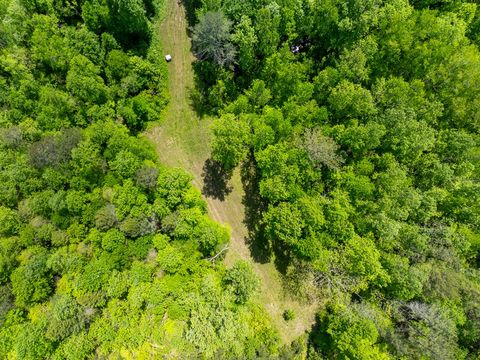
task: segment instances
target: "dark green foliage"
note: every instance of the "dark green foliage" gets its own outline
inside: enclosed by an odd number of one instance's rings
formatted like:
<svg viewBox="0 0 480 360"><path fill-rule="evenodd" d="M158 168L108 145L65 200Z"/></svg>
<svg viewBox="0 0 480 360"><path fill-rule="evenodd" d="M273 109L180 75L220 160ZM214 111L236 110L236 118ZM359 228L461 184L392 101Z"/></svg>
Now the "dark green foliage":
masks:
<svg viewBox="0 0 480 360"><path fill-rule="evenodd" d="M120 225L120 229L123 233L129 237L135 238L143 235L152 233L155 229L154 225L144 215L139 217L127 217Z"/></svg>
<svg viewBox="0 0 480 360"><path fill-rule="evenodd" d="M63 163L71 159L71 152L82 139L81 130L73 128L62 131L61 133L55 136L46 136L41 140L32 144L30 147L29 152L30 161L32 165L38 168L43 168L47 166L52 167L57 167Z"/></svg>
<svg viewBox="0 0 480 360"><path fill-rule="evenodd" d="M108 205L98 210L95 216L95 223L96 227L100 230L107 230L114 226L117 222L117 216L116 218L115 208L112 204L108 204Z"/></svg>
<svg viewBox="0 0 480 360"><path fill-rule="evenodd" d="M446 311L439 307L417 302L413 302L406 304L401 304L395 315L397 321L400 325L392 336L392 342L399 354L413 358L420 358L420 348L423 354L431 358L446 359L450 359L457 358L460 352L457 346L457 338L454 320L449 315Z"/></svg>
<svg viewBox="0 0 480 360"><path fill-rule="evenodd" d="M68 337L73 333L77 333L83 329L85 325L85 315L84 311L77 303L74 298L67 296L61 296L57 295L51 299L51 311L48 317L49 321L46 331L46 338L52 341L61 341Z"/></svg>
<svg viewBox="0 0 480 360"><path fill-rule="evenodd" d="M108 27L117 39L124 45L140 48L143 48L149 42L151 35L150 24L148 20L144 2L140 0L108 0L107 3L110 14L110 17Z"/></svg>
<svg viewBox="0 0 480 360"><path fill-rule="evenodd" d="M293 310L289 309L288 309L283 312L283 317L285 321L289 321L294 319L295 318L295 314Z"/></svg>
<svg viewBox="0 0 480 360"><path fill-rule="evenodd" d="M10 288L8 286L2 285L0 288L0 326L3 326L5 320L9 311L14 307L14 297L12 293Z"/></svg>
<svg viewBox="0 0 480 360"><path fill-rule="evenodd" d="M158 174L159 172L157 168L145 166L139 169L138 169L135 175L136 184L141 187L149 190L153 190L155 187L157 183Z"/></svg>
<svg viewBox="0 0 480 360"><path fill-rule="evenodd" d="M105 85L103 80L100 76L100 68L94 65L89 59L82 55L76 55L71 61L69 70L66 79L66 88L81 101L85 102L87 104L102 104L106 102L108 98L107 88Z"/></svg>
<svg viewBox="0 0 480 360"><path fill-rule="evenodd" d="M198 22L193 29L192 40L193 51L199 60L211 60L219 66L224 67L232 65L235 59L235 49L231 42L231 22L227 19L223 13L217 11L213 12L209 11L201 15Z"/></svg>

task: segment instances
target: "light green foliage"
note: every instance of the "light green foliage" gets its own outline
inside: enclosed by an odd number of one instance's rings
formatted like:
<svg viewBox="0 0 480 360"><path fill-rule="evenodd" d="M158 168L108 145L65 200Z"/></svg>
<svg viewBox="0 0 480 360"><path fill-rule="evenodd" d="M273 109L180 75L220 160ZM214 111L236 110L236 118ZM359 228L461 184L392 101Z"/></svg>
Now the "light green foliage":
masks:
<svg viewBox="0 0 480 360"><path fill-rule="evenodd" d="M244 303L252 290L252 271L237 273L229 287L221 281L223 272L220 263L206 260L228 246L229 231L206 216L206 203L191 183L192 177L182 171L159 167L153 146L129 133L141 131L148 121L157 120L166 103L166 71L158 34L151 31L150 19L162 4L146 1L14 1L0 2L0 67L2 92L0 96L0 303L0 358L53 359L176 357L184 358L207 357L223 353L226 357L252 358L266 345L270 354L277 354L278 338L265 313L252 302ZM259 107L268 102L269 92L259 83L253 88L252 103ZM226 39L226 65L231 65L230 22L222 17ZM253 61L252 43L245 41L245 67ZM240 131L241 143L248 139L249 129L246 122ZM237 289L239 301L233 296L231 287ZM216 285L210 288L208 279L215 279ZM246 40L251 35L245 21ZM217 88L222 94L222 84L219 80ZM204 330L212 326L213 334Z"/></svg>
<svg viewBox="0 0 480 360"><path fill-rule="evenodd" d="M6 207L0 206L0 234L8 236L9 235L16 234L19 228L19 218L18 214L14 211Z"/></svg>
<svg viewBox="0 0 480 360"><path fill-rule="evenodd" d="M192 176L183 171L176 169L162 169L158 177L157 184L157 191L161 198L165 199L167 206L172 210L184 203L187 197L188 190L190 181L192 180Z"/></svg>
<svg viewBox="0 0 480 360"><path fill-rule="evenodd" d="M102 258L91 260L84 268L82 274L79 274L78 279L77 287L79 292L83 294L96 292L106 285L106 284L115 264L108 261L109 260L107 256L103 256Z"/></svg>
<svg viewBox="0 0 480 360"><path fill-rule="evenodd" d="M274 53L279 43L279 39L280 35L278 31L278 28L280 24L280 8L276 2L272 2L269 6L259 9L256 15L256 31L258 35L259 49L260 54L266 57Z"/></svg>
<svg viewBox="0 0 480 360"><path fill-rule="evenodd" d="M158 39L149 46L150 33L147 15L154 4L94 1L79 3L56 1L25 22L34 32L0 42L1 47L9 46L0 57L2 94L0 98L0 184L0 357L26 359L79 359L95 357L141 358L147 356L168 357L176 353L180 358L203 357L222 352L237 358L252 357L267 343L271 354L277 354L278 338L265 312L253 302L244 303L252 291L252 272L240 273L228 286L221 281L224 271L219 261L206 260L227 248L230 234L227 228L212 221L206 214L206 204L199 191L191 185L192 176L180 170L161 167L150 144L131 135L130 131L141 131L146 122L156 119L166 104L164 95L165 75ZM203 285L211 277L216 279L215 295L210 294ZM1 34L6 24L21 26L3 17L3 7L0 3ZM270 96L258 87L258 107ZM197 302L208 308L208 314L195 310ZM215 346L209 332L203 331L213 323ZM30 4L33 13L45 4ZM82 26L79 11L88 24ZM130 26L123 26L120 21L128 21ZM46 37L51 37L51 49Z"/></svg>
<svg viewBox="0 0 480 360"><path fill-rule="evenodd" d="M66 85L68 90L70 91L81 100L87 103L94 103L99 104L104 103L107 99L107 89L102 78L99 75L100 69L93 64L92 62L82 55L78 55L72 59L66 81L67 81Z"/></svg>
<svg viewBox="0 0 480 360"><path fill-rule="evenodd" d="M226 272L225 281L228 286L231 287L232 291L236 298L236 302L242 304L248 301L252 296L257 289L259 284L259 281L250 264L244 261L240 261L235 263L233 267Z"/></svg>
<svg viewBox="0 0 480 360"><path fill-rule="evenodd" d="M239 22L235 27L235 31L231 38L233 43L235 43L238 47L238 61L241 68L247 74L251 72L254 67L256 62L255 55L255 48L257 44L258 40L253 26L250 18L246 16L242 16L241 20Z"/></svg>
<svg viewBox="0 0 480 360"><path fill-rule="evenodd" d="M274 258L281 269L290 268L300 285L313 284L325 296L337 300L352 299L359 304L382 304L375 310L391 323L380 327L371 312L347 315L356 306L349 301L328 315L331 328L320 326L313 336L331 340L315 343L308 355L330 358L381 358L398 357L465 358L478 356L478 348L470 346L472 338L459 330L474 311L468 299L459 297L458 287L467 293L478 286L477 274L478 236L480 220L478 213L478 118L479 79L478 21L472 19L473 4L462 2L451 3L396 0L344 2L333 0L319 2L293 1L223 4L223 10L232 18L240 56L256 59L247 72L241 63L223 87L237 89L235 97L220 110L222 130L242 119L251 130L244 145L251 155L241 168L248 199L257 201L248 211L254 246L266 251L262 256ZM438 305L447 312L436 314L445 321L445 329L417 318L413 331L419 331L419 337L405 332L405 325L393 311L400 303L414 300L430 305L412 306L421 313L434 314ZM437 347L446 333L451 334L451 342L445 341L445 351L441 354ZM467 280L459 280L449 268L473 275ZM216 160L231 167L241 164L218 156ZM214 133L214 145L226 138L225 132ZM452 334L448 315L455 319L457 330ZM249 32L250 18L256 31L254 38ZM444 286L448 282L459 284L457 288Z"/></svg>
<svg viewBox="0 0 480 360"><path fill-rule="evenodd" d="M378 346L377 342L379 335L374 322L361 316L355 312L351 313L346 309L339 309L328 315L324 321L327 321L326 332L330 337L329 339L332 343L332 349L339 359L390 359L391 357Z"/></svg>
<svg viewBox="0 0 480 360"><path fill-rule="evenodd" d="M177 272L180 268L184 259L183 254L178 252L173 246L167 246L162 248L160 252L157 257L158 265L159 263L160 268L168 273L173 273Z"/></svg>
<svg viewBox="0 0 480 360"><path fill-rule="evenodd" d="M261 80L255 80L252 84L251 88L245 92L245 94L254 108L256 110L261 110L264 106L268 104L271 99L271 92L266 86L265 82Z"/></svg>
<svg viewBox="0 0 480 360"><path fill-rule="evenodd" d="M208 218L204 217L203 221L199 223L198 228L194 233L197 233L193 236L195 236L199 244L199 249L203 254L212 256L224 246L226 246L229 240L230 236L228 229L212 221Z"/></svg>
<svg viewBox="0 0 480 360"><path fill-rule="evenodd" d="M380 255L373 242L369 239L365 239L354 237L348 241L344 253L346 263L345 265L348 272L359 280L356 286L356 291L362 290L367 288L369 283L374 284L379 287L385 286L389 279L385 271L382 267L380 261Z"/></svg>
<svg viewBox="0 0 480 360"><path fill-rule="evenodd" d="M50 275L47 266L47 251L39 247L33 247L21 253L21 265L14 270L11 275L12 291L15 296L16 305L24 308L36 303L46 300L52 291Z"/></svg>
<svg viewBox="0 0 480 360"><path fill-rule="evenodd" d="M150 215L148 210L150 205L147 202L147 196L138 188L134 185L132 180L129 179L124 182L123 186L118 185L114 187L113 191L113 203L115 206L115 210L119 221L123 221L129 213L134 216L145 215Z"/></svg>
<svg viewBox="0 0 480 360"><path fill-rule="evenodd" d="M17 260L16 258L18 250L16 246L15 238L3 238L0 247L0 283L6 283L9 279L11 273L14 269L17 264ZM4 291L8 290L7 287L4 287Z"/></svg>
<svg viewBox="0 0 480 360"><path fill-rule="evenodd" d="M337 119L341 120L345 118L361 118L372 114L375 112L375 108L372 96L370 92L359 85L344 80L337 85L337 86L333 88L329 97L328 102L332 111Z"/></svg>
<svg viewBox="0 0 480 360"><path fill-rule="evenodd" d="M208 105L191 96L196 109L221 116L213 122L212 158L228 172L241 165L251 249L260 249L287 273L297 288L312 288L325 304L308 336L280 349L279 338L254 296L259 281L249 264L240 262L225 270L218 256L228 243L229 231L207 217L207 205L184 171L160 167L153 148L135 136L149 121L159 120L166 103L166 63L155 21L162 4L154 1L124 0L5 0L0 2L0 357L8 359L163 358L287 359L324 358L353 359L471 359L478 357L480 312L478 275L480 244L479 171L480 85L479 19L475 4L463 2L380 0L183 1L192 28L197 90L208 98ZM305 325L302 312L286 326Z"/></svg>
<svg viewBox="0 0 480 360"><path fill-rule="evenodd" d="M218 279L209 274L202 279L201 286L203 299L191 298L192 308L192 317L186 332L186 338L195 346L196 350L208 357L219 351L229 355L233 358L240 357L255 357L257 353L264 346L268 354L277 347L275 336L265 325L264 319L256 306L249 307L239 312L235 318L234 313L228 306L228 297L221 293L220 285ZM237 267L244 267L242 264Z"/></svg>
<svg viewBox="0 0 480 360"><path fill-rule="evenodd" d="M69 126L72 122L74 115L74 98L70 95L60 90L55 89L49 86L43 86L40 90L40 98L38 103L39 113L37 120L40 126L45 129L56 129Z"/></svg>
<svg viewBox="0 0 480 360"><path fill-rule="evenodd" d="M339 127L340 131L339 130L338 140L343 146L351 151L355 157L360 157L377 148L382 144L382 139L386 132L385 126L374 122L368 122L363 125L359 125L357 121L352 121L346 129Z"/></svg>
<svg viewBox="0 0 480 360"><path fill-rule="evenodd" d="M298 198L302 193L301 186L315 180L318 175L314 172L313 167L305 151L298 149L288 149L286 143L278 143L274 145L270 145L255 155L258 162L258 168L261 170L262 178L259 186L260 194L274 203L284 200Z"/></svg>
<svg viewBox="0 0 480 360"><path fill-rule="evenodd" d="M48 357L51 352L53 347L51 342L44 337L44 324L39 324L25 323L20 329L15 340L14 349L17 356L23 359L33 360Z"/></svg>
<svg viewBox="0 0 480 360"><path fill-rule="evenodd" d="M247 146L249 139L249 128L246 122L241 119L236 119L230 113L215 121L212 127L213 134L215 135L215 140L212 145L212 155L213 159L223 164L226 169L230 169L238 165L247 156Z"/></svg>
<svg viewBox="0 0 480 360"><path fill-rule="evenodd" d="M141 168L141 163L140 159L130 152L128 151L120 151L116 156L114 160L109 164L111 169L121 178L132 178L137 172Z"/></svg>
<svg viewBox="0 0 480 360"><path fill-rule="evenodd" d="M126 242L126 240L125 236L122 232L117 229L110 229L102 236L101 243L103 249L109 251L113 251L119 247L124 243Z"/></svg>
<svg viewBox="0 0 480 360"><path fill-rule="evenodd" d="M35 27L30 40L32 44L32 58L48 69L55 71L66 72L68 67L69 59L72 53L67 47L65 39L61 35L60 31L56 24L55 18L44 15L33 14L32 23Z"/></svg>

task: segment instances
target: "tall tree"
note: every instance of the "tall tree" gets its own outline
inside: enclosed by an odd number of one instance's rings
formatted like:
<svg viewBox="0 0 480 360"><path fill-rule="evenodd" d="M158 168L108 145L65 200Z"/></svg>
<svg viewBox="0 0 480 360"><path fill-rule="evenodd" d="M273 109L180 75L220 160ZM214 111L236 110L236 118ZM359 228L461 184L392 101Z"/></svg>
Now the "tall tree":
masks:
<svg viewBox="0 0 480 360"><path fill-rule="evenodd" d="M235 60L236 51L231 41L231 29L232 23L225 16L222 12L217 11L215 12L208 12L200 16L199 20L193 29L192 40L193 51L199 60L210 60L221 67L227 67L233 64Z"/></svg>

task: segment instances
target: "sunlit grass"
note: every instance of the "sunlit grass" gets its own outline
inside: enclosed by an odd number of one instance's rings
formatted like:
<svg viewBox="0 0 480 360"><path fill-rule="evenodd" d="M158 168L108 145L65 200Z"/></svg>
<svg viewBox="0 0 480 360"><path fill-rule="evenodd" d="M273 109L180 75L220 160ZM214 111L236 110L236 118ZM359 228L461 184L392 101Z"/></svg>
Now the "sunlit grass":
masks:
<svg viewBox="0 0 480 360"><path fill-rule="evenodd" d="M151 124L145 135L154 142L161 162L170 166L183 168L193 174L195 185L200 188L203 186L202 175L204 164L210 154L210 126L212 119L207 117L200 118L192 108L190 102L190 92L194 85L194 76L192 68L193 57L190 50L191 44L186 32L187 26L184 9L178 5L177 0L169 0L164 19L158 28L158 35L162 40L165 54L172 54L172 60L168 65L170 101L161 123ZM313 323L316 304L307 305L292 298L285 293L280 274L272 263L261 264L253 261L249 248L245 242L248 232L244 223L245 208L242 202L244 194L239 169L237 169L230 180L232 190L223 201L207 197L209 214L217 221L231 228L232 237L230 247L225 260L226 265L230 266L237 260L248 260L261 280L261 286L256 299L264 305L284 342L290 342L308 330ZM297 316L287 323L282 316L286 309L292 309Z"/></svg>

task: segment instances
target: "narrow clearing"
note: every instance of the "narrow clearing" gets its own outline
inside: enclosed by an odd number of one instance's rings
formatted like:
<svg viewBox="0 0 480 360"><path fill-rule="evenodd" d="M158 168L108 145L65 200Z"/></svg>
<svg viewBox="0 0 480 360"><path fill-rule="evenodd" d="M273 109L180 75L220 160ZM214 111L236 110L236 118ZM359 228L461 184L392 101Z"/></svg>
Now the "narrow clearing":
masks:
<svg viewBox="0 0 480 360"><path fill-rule="evenodd" d="M152 125L145 134L155 145L161 162L169 166L182 168L193 174L195 187L203 188L203 167L210 154L209 142L210 138L209 126L212 119L206 118L200 119L192 108L189 97L190 91L194 86L194 77L192 67L193 57L190 50L191 44L187 32L187 24L184 7L176 0L168 0L165 18L157 30L163 42L165 54L171 54L173 59L168 65L169 73L169 91L171 99L162 123ZM230 247L225 261L228 267L239 258L250 261L261 280L261 287L257 296L269 313L284 342L289 343L310 328L313 324L316 305L300 303L285 295L280 275L272 263L262 264L253 261L248 247L245 243L247 229L244 223L245 210L242 203L243 191L239 170L236 170L229 184L233 188L223 201L209 197L205 197L210 215L217 221L230 227L232 235ZM288 322L284 321L282 315L286 309L293 309L297 318Z"/></svg>

